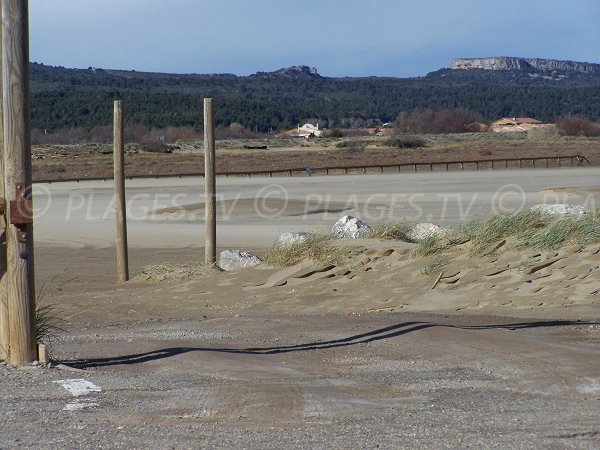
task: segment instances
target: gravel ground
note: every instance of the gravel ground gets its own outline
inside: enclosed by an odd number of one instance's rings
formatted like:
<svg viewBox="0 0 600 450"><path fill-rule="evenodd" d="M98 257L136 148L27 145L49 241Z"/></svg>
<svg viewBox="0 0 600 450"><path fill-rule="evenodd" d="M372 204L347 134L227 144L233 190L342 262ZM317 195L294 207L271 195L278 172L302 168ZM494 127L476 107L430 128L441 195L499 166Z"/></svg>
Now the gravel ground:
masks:
<svg viewBox="0 0 600 450"><path fill-rule="evenodd" d="M76 329L56 347L54 367L13 368L0 364L1 448L387 448L600 448L600 328L598 324L519 321L485 317L447 317L431 315L386 314L365 316L243 317L197 321L172 321ZM84 379L102 390L75 397L57 381Z"/></svg>

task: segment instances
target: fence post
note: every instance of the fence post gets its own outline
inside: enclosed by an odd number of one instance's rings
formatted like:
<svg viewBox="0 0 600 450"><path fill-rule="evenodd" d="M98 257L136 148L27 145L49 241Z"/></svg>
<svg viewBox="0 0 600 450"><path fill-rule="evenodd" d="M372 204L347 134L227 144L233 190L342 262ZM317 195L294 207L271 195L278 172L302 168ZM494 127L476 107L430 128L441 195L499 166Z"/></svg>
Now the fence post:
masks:
<svg viewBox="0 0 600 450"><path fill-rule="evenodd" d="M33 224L31 194L31 148L29 94L29 55L28 0L2 0L2 52L3 114L4 146L3 151L5 178L4 192L7 199L6 217L7 265L6 282L9 324L9 361L16 365L25 365L37 359L37 351L35 321L35 296L34 271Z"/></svg>
<svg viewBox="0 0 600 450"><path fill-rule="evenodd" d="M117 276L118 282L123 283L129 280L128 253L127 230L126 212L125 189L124 156L124 124L123 105L122 101L116 100L114 104L113 150L114 170L115 207L116 213L116 240L117 262Z"/></svg>
<svg viewBox="0 0 600 450"><path fill-rule="evenodd" d="M205 157L205 264L210 265L216 264L216 208L215 149L214 111L212 98L204 98L204 135Z"/></svg>
<svg viewBox="0 0 600 450"><path fill-rule="evenodd" d="M7 277L5 276L7 271L6 236L7 223L6 220L6 204L4 188L4 168L3 159L0 155L0 208L2 209L0 216L0 360L7 360L9 356L9 328L8 305L6 285ZM3 135L2 101L0 101L0 154L4 154ZM2 52L0 49L0 93L2 89ZM2 27L0 24L0 43L2 39Z"/></svg>

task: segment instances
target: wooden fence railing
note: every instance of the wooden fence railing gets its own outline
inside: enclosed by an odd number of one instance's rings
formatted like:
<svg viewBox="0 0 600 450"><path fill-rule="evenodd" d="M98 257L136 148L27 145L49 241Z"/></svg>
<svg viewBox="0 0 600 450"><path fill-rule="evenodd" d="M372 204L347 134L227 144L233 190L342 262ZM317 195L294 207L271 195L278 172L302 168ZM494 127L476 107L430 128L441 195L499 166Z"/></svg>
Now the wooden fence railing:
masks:
<svg viewBox="0 0 600 450"><path fill-rule="evenodd" d="M559 156L516 158L427 162L388 164L319 167L321 168L301 167L282 169L267 169L251 171L239 171L217 172L217 176L231 177L274 176L285 176L289 177L296 176L328 175L333 174L380 173L437 171L487 170L529 168L550 168L592 166L586 156L576 155ZM198 173L174 174L137 175L126 176L127 179L160 178L203 177L205 173L199 172ZM49 180L35 180L36 183L45 183L74 181L78 182L88 180L93 181L113 179L108 176L73 179Z"/></svg>

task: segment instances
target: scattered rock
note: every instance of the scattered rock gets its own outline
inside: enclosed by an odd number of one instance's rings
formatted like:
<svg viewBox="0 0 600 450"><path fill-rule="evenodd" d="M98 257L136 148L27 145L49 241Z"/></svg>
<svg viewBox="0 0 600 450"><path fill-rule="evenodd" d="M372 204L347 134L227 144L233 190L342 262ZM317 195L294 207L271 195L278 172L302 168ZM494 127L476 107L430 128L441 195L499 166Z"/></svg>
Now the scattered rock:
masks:
<svg viewBox="0 0 600 450"><path fill-rule="evenodd" d="M332 227L331 232L334 235L341 238L356 238L365 237L371 230L370 226L358 219L352 216L346 215L339 219Z"/></svg>
<svg viewBox="0 0 600 450"><path fill-rule="evenodd" d="M567 204L539 204L532 207L531 210L534 211L539 212L543 218L551 218L559 216L567 216L580 217L589 211L584 207L579 205Z"/></svg>
<svg viewBox="0 0 600 450"><path fill-rule="evenodd" d="M242 268L251 267L261 264L262 261L256 256L244 250L225 250L220 253L218 266L223 270L228 271Z"/></svg>
<svg viewBox="0 0 600 450"><path fill-rule="evenodd" d="M430 236L443 234L447 232L447 229L431 223L417 223L407 234L408 239L412 241L417 242L424 240Z"/></svg>
<svg viewBox="0 0 600 450"><path fill-rule="evenodd" d="M286 232L281 235L278 240L277 244L282 247L287 247L295 244L299 244L306 241L308 239L313 236L313 233L305 232Z"/></svg>

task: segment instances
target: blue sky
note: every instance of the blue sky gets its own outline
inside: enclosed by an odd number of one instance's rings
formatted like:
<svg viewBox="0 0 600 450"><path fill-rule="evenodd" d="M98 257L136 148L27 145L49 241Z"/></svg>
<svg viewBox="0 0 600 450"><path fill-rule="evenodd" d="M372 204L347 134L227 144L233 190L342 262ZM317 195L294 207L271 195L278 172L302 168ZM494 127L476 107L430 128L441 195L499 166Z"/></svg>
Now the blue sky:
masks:
<svg viewBox="0 0 600 450"><path fill-rule="evenodd" d="M320 73L327 76L417 76L447 66L451 57L517 56L567 59L600 63L600 0L362 0L31 0L30 5L30 56L32 61L78 68L95 67L181 73L232 73L243 75L301 64L317 67Z"/></svg>

